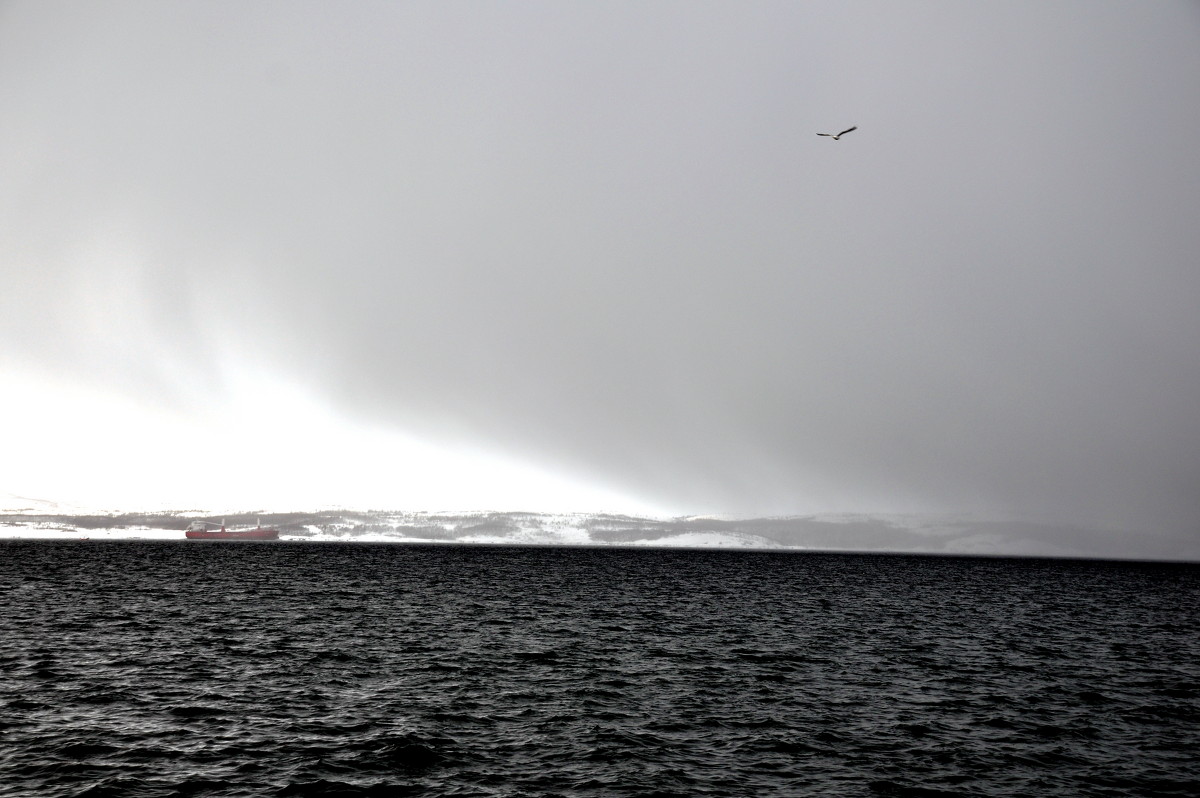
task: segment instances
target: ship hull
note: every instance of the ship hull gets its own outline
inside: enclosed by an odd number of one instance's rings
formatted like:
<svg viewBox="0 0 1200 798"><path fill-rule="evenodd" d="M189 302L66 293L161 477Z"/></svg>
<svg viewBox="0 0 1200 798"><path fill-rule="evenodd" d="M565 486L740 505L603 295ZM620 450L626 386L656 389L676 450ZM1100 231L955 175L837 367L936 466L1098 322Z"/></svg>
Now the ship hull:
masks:
<svg viewBox="0 0 1200 798"><path fill-rule="evenodd" d="M270 528L259 528L250 530L195 530L189 529L185 533L187 539L202 540L278 540L279 536L278 530Z"/></svg>

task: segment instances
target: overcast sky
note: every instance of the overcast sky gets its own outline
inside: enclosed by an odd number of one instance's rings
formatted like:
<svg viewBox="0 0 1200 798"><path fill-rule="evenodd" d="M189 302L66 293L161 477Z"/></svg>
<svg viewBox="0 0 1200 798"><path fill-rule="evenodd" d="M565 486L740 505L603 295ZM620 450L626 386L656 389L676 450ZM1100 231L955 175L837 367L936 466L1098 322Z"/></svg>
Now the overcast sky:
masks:
<svg viewBox="0 0 1200 798"><path fill-rule="evenodd" d="M1188 2L354 2L36 2L0 2L0 378L1 490L93 502L367 503L398 508L572 509L750 516L835 511L947 511L1199 537L1200 519L1200 5ZM839 142L814 135L858 125Z"/></svg>

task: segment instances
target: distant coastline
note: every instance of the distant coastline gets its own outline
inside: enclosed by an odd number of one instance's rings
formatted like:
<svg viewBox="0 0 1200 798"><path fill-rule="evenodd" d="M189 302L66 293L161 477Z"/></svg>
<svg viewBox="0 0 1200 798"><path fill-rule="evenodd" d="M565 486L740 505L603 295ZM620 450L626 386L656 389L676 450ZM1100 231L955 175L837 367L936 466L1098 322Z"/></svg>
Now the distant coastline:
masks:
<svg viewBox="0 0 1200 798"><path fill-rule="evenodd" d="M0 539L184 540L184 529L196 518L216 518L234 526L260 523L279 528L281 540L473 544L699 548L734 550L798 550L918 554L1087 558L1091 559L1200 561L1200 552L1195 545L1181 555L1179 541L1145 535L1134 540L1117 532L1041 524L916 515L831 514L743 519L725 519L706 516L659 519L610 514L551 514L524 512L419 512L331 510L273 513L258 510L216 514L194 511L103 513L49 513L34 509L0 512Z"/></svg>

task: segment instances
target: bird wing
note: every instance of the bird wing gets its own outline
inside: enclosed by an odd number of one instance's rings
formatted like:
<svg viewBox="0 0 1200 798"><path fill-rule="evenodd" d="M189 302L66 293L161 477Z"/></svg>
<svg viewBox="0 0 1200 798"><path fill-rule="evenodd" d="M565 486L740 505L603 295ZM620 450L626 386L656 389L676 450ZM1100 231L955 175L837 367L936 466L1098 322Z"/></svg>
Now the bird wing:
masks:
<svg viewBox="0 0 1200 798"><path fill-rule="evenodd" d="M832 137L833 135L834 134L818 133L815 135L821 136L825 136Z"/></svg>
<svg viewBox="0 0 1200 798"><path fill-rule="evenodd" d="M839 137L853 131L857 129L857 126L853 126L850 128L845 130L838 134L837 134Z"/></svg>

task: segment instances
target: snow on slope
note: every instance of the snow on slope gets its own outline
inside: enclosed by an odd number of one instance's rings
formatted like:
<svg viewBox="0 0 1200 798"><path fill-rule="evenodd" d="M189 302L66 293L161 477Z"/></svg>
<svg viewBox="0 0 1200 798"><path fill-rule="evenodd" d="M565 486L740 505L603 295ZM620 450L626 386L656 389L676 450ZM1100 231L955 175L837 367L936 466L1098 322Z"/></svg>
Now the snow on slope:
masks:
<svg viewBox="0 0 1200 798"><path fill-rule="evenodd" d="M106 541L119 540L178 540L183 538L182 530L141 527L109 528L90 529L54 522L44 521L30 524L16 524L0 522L0 538Z"/></svg>
<svg viewBox="0 0 1200 798"><path fill-rule="evenodd" d="M230 527L251 526L259 516L263 524L278 527L282 541L316 541L517 545L800 550L936 554L1200 560L1200 544L1182 550L1176 541L1144 531L1135 536L1113 531L1031 523L942 516L849 514L745 519L694 517L660 519L598 514L548 514L505 512L400 512L332 510L285 513L246 512L203 516L195 511L163 513L64 513L61 504L0 494L0 538L119 540L184 540L184 529L192 518L229 519Z"/></svg>

